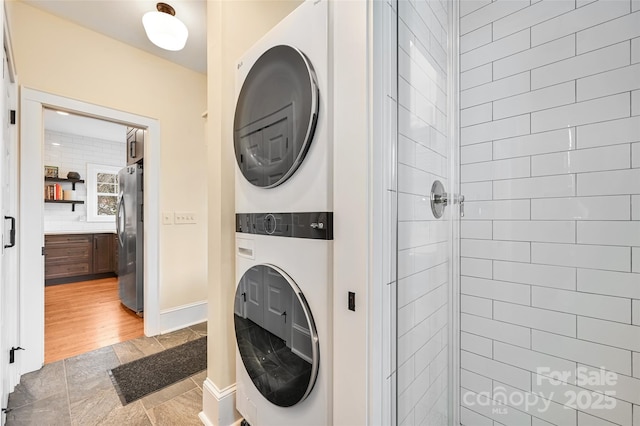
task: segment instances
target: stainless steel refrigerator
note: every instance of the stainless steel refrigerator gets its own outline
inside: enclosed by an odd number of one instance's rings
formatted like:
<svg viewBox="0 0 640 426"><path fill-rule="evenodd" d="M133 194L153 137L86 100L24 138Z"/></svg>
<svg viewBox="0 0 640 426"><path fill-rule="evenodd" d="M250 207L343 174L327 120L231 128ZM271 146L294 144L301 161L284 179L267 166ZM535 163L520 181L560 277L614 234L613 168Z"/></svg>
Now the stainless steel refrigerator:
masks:
<svg viewBox="0 0 640 426"><path fill-rule="evenodd" d="M144 286L143 277L143 171L142 164L138 163L126 167L119 172L119 195L117 209L116 225L119 245L118 264L119 298L124 305L141 316L143 311L143 290Z"/></svg>

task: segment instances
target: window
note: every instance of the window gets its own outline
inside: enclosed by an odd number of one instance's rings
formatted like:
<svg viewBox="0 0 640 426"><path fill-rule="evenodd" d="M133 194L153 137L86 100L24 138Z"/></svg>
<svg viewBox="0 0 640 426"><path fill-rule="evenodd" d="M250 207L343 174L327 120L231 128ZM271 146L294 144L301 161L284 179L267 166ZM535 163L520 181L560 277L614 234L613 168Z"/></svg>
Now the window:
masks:
<svg viewBox="0 0 640 426"><path fill-rule="evenodd" d="M119 167L105 165L87 164L87 221L92 222L98 222L115 221L118 198L119 187L118 178Z"/></svg>

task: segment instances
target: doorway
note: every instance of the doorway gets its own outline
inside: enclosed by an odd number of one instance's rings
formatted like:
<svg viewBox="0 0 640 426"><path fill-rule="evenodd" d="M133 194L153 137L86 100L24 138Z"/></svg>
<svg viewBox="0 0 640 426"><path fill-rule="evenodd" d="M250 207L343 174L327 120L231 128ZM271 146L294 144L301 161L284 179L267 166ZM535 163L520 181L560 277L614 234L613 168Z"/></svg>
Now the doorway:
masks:
<svg viewBox="0 0 640 426"><path fill-rule="evenodd" d="M160 126L156 120L27 88L21 88L21 156L20 223L30 224L19 229L21 244L20 284L21 316L20 345L29 348L21 354L20 375L43 367L44 359L44 267L42 252L44 245L42 186L44 175L44 165L42 149L42 137L44 133L44 123L43 116L45 107L147 130L149 143L145 144L144 209L145 230L144 244L146 248L144 256L144 298L145 312L144 331L147 336L159 334L159 302L158 298L159 252L159 202Z"/></svg>
<svg viewBox="0 0 640 426"><path fill-rule="evenodd" d="M45 364L74 356L143 335L143 319L124 306L122 280L128 278L118 266L130 264L126 261L119 261L119 257L125 255L116 227L121 195L119 180L128 163L127 148L128 126L48 108L44 112L44 135L43 142L45 181L44 207L45 275ZM141 274L143 262L141 250L130 263L138 269L140 291L143 283Z"/></svg>

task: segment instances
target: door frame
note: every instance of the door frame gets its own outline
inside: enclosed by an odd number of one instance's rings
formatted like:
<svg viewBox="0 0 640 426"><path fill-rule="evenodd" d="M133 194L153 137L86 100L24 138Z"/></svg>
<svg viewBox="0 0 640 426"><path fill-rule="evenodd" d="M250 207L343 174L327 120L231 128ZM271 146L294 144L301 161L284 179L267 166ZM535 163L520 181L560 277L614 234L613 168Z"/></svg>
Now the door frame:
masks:
<svg viewBox="0 0 640 426"><path fill-rule="evenodd" d="M450 424L460 424L460 368L461 340L460 317L461 313L460 298L461 275L460 268L460 230L462 205L459 203L451 205L446 217L449 222L449 267L448 340L448 415ZM450 51L447 60L448 69L447 92L447 111L449 138L449 189L452 193L461 195L460 176L460 88L459 80L460 66L459 32L460 8L459 2L450 2L448 8L449 30L447 36L450 47Z"/></svg>
<svg viewBox="0 0 640 426"><path fill-rule="evenodd" d="M160 213L160 125L158 120L21 86L20 91L20 210L17 231L20 243L20 337L20 346L26 349L20 353L20 374L40 369L44 363L44 257L41 251L44 246L43 203L42 197L44 173L43 166L44 126L43 111L45 107L56 109L135 127L146 129L149 143L144 144L145 171L144 178L144 220L145 224L144 243L144 332L146 336L158 335L160 331L159 285L161 276L159 267Z"/></svg>
<svg viewBox="0 0 640 426"><path fill-rule="evenodd" d="M2 284L4 288L4 296L2 300L1 309L4 321L1 332L3 345L0 349L4 352L2 359L8 363L9 352L13 346L17 346L18 338L18 279L19 259L18 244L12 248L0 248L3 252L2 267L2 279L7 278ZM11 40L4 6L6 1L0 0L0 9L3 39L4 58L7 62L8 73L4 78L2 98L1 104L3 108L3 126L6 115L16 108L18 93L17 78ZM7 172L2 174L8 178L8 182L3 182L3 188L6 183L10 192L8 198L8 205L2 205L2 211L7 210L12 217L17 217L18 211L18 158L17 125L10 124L8 130L8 140L2 140L3 148L8 149L10 163ZM19 380L17 363L3 365L2 375L7 373L7 377L2 377L2 406L6 406L8 396L14 389ZM2 231L3 247L7 242L6 223L1 216L3 226ZM3 425L7 415L3 412L1 417Z"/></svg>

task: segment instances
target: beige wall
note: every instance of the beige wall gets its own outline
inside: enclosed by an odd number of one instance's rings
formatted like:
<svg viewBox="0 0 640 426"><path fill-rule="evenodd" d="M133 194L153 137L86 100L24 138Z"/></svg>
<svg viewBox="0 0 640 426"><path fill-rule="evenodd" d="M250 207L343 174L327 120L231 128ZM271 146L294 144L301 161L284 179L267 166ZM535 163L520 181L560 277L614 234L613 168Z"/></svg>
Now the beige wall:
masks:
<svg viewBox="0 0 640 426"><path fill-rule="evenodd" d="M162 211L194 211L198 219L197 225L160 225L160 311L205 300L207 296L206 284L207 276L207 191L206 152L204 132L205 123L201 116L206 107L207 80L205 75L192 71L17 1L11 0L6 3L19 82L23 86L74 99L157 119L161 128L160 205Z"/></svg>
<svg viewBox="0 0 640 426"><path fill-rule="evenodd" d="M302 2L295 0L276 1L268 0L230 0L224 1L209 1L208 6L208 97L209 113L208 126L209 196L209 321L208 376L221 390L235 382L235 336L232 318L233 298L235 287L235 224L234 174L235 160L232 143L232 129L235 106L235 64L237 59L267 32Z"/></svg>

